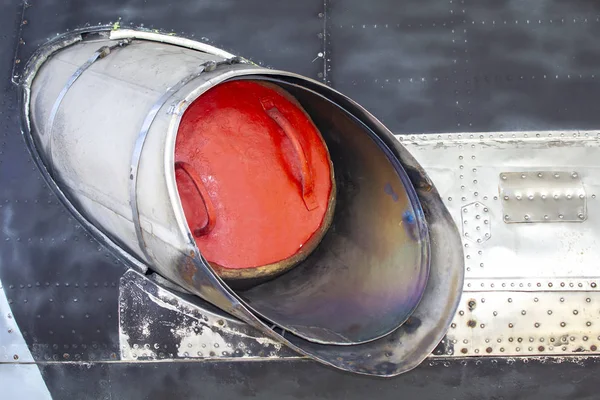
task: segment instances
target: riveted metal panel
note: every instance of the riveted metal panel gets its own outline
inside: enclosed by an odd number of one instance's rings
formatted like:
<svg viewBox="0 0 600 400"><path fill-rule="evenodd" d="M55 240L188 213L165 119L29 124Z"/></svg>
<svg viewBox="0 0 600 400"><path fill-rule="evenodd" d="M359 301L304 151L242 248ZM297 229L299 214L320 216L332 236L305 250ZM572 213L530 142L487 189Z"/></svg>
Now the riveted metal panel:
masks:
<svg viewBox="0 0 600 400"><path fill-rule="evenodd" d="M445 339L454 345L454 354L458 356L475 355L516 356L533 355L537 356L552 355L598 354L600 345L600 292L588 293L583 291L561 292L494 292L464 292L461 305Z"/></svg>
<svg viewBox="0 0 600 400"><path fill-rule="evenodd" d="M600 208L596 195L600 190L600 131L551 131L547 132L501 132L471 134L405 135L398 137L429 173L457 224L462 227L466 272L461 304L441 349L433 356L487 356L596 354L600 345L600 275L597 263L600 258ZM543 217L550 212L544 201L561 202L551 223ZM521 223L505 223L507 215L521 215ZM520 208L506 203L526 203L528 208ZM559 159L561 169L555 169Z"/></svg>
<svg viewBox="0 0 600 400"><path fill-rule="evenodd" d="M194 297L172 292L158 285L144 276L130 270L121 277L119 305L119 331L121 346L121 361L149 361L165 359L201 359L236 358L247 359L260 358L300 357L294 352L284 347L278 342L266 337L257 330L208 304Z"/></svg>

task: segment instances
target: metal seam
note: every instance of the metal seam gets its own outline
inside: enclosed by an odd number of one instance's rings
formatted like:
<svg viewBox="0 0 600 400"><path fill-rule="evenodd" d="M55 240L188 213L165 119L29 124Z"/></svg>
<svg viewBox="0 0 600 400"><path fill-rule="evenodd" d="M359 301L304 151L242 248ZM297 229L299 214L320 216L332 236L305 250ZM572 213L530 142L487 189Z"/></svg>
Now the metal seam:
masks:
<svg viewBox="0 0 600 400"><path fill-rule="evenodd" d="M170 97L177 91L194 79L200 76L206 69L206 65L201 65L199 71L182 79L174 85L168 88L166 92L155 102L149 111L144 120L133 149L130 167L130 200L132 211L132 219L140 247L145 256L148 263L155 259L149 253L145 242L140 220L140 216L137 198L137 191L138 173L141 156L142 151L151 126L159 111Z"/></svg>
<svg viewBox="0 0 600 400"><path fill-rule="evenodd" d="M58 95L53 105L47 122L45 130L49 137L48 142L48 151L50 158L50 168L53 169L52 154L52 131L55 118L62 102L68 91L82 74L94 63L99 59L106 57L115 48L124 46L130 43L130 40L123 40L112 46L104 46L99 49L82 65L72 74Z"/></svg>
<svg viewBox="0 0 600 400"><path fill-rule="evenodd" d="M183 78L173 86L169 87L165 93L155 102L149 111L144 120L133 149L130 167L130 200L132 211L132 218L140 247L148 263L155 259L148 251L141 226L139 209L137 198L137 190L138 174L142 151L151 126L159 112L166 102L173 94L184 86L204 73L214 71L219 65L229 65L246 62L239 57L233 57L219 62L211 61L201 64L199 70L195 73Z"/></svg>

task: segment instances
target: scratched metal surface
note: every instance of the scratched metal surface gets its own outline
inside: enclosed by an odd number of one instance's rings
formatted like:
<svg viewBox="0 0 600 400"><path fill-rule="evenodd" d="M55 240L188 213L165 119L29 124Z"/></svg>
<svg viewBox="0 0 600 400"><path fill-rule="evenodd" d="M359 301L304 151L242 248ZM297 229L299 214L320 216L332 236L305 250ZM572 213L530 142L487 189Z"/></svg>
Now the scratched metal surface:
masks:
<svg viewBox="0 0 600 400"><path fill-rule="evenodd" d="M3 90L0 108L0 219L2 227L0 242L0 278L14 317L53 395L64 398L87 387L95 398L159 397L165 393L160 383L181 381L187 383L174 391L182 396L193 396L195 386L221 397L263 395L267 397L361 398L375 390L394 398L400 390L415 397L498 398L593 398L598 363L593 359L570 358L571 362L527 362L529 358L473 360L429 360L409 375L387 381L347 375L304 361L201 363L105 363L121 358L118 317L119 280L126 268L79 227L45 185L30 159L19 132L15 87L10 82L18 79L25 62L38 45L57 34L84 26L101 24L142 25L206 41L267 65L322 79L362 103L396 133L475 132L534 130L596 129L600 124L600 116L594 101L600 92L596 73L600 64L600 50L594 45L600 26L600 5L591 1L500 1L445 0L407 1L401 6L390 0L367 3L357 0L286 2L184 1L175 6L154 0L115 2L68 1L20 2L1 0L0 5L0 80ZM465 346L470 356L476 348L502 356L503 343L490 346L482 335L482 343L460 345L468 331L449 336L437 353L459 355ZM487 292L471 290L478 306L470 311L468 293L455 323L470 322L467 312L476 313L478 327L495 321L481 302ZM575 286L593 283L584 274L554 281L531 276L516 283ZM487 277L473 275L465 283L491 285ZM152 382L143 393L127 382ZM513 338L511 350L516 351L519 336L529 343L530 332ZM501 284L511 286L510 276L490 276ZM576 338L591 349L594 335ZM78 364L52 362L59 361L92 361L88 368ZM560 320L554 340L562 340ZM583 325L592 319L572 317ZM534 349L544 346L536 335Z"/></svg>

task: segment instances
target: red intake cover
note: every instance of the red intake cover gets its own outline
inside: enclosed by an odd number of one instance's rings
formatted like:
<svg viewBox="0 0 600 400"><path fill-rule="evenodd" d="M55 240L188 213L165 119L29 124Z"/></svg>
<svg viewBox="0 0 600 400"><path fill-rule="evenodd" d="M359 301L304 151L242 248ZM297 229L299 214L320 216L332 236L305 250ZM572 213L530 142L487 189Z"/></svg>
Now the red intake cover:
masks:
<svg viewBox="0 0 600 400"><path fill-rule="evenodd" d="M186 219L201 252L222 277L232 279L242 279L273 275L284 271L303 259L316 247L329 225L333 211L335 192L332 168L327 148L319 132L307 114L290 94L275 85L246 80L222 83L209 90L192 103L183 115L178 132L175 151L177 185Z"/></svg>

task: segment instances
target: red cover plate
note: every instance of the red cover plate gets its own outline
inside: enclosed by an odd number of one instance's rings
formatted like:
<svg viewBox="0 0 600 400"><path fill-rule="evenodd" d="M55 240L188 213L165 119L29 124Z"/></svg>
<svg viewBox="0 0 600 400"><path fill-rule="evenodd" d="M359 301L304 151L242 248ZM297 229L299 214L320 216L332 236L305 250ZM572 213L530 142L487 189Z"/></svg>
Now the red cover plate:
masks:
<svg viewBox="0 0 600 400"><path fill-rule="evenodd" d="M294 256L315 234L319 234L325 221L332 194L332 171L328 151L319 132L306 113L289 94L276 86L247 80L226 82L212 88L192 103L183 115L178 132L175 151L177 184L185 216L199 248L206 259L226 269L246 269L276 263Z"/></svg>

